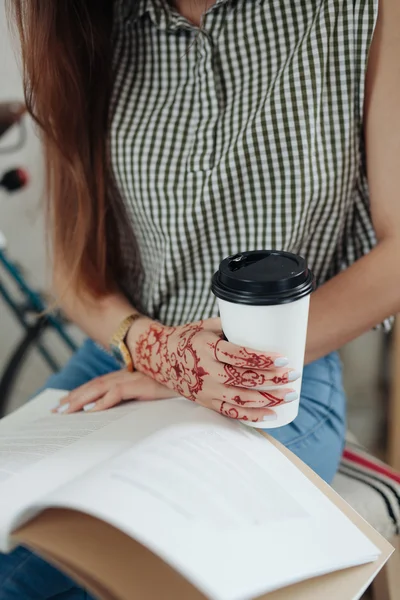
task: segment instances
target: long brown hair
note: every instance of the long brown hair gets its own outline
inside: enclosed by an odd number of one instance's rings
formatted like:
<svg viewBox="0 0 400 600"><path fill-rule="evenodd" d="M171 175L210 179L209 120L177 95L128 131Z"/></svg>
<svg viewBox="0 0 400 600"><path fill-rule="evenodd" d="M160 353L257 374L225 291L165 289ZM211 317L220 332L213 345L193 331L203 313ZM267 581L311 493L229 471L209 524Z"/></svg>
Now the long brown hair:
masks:
<svg viewBox="0 0 400 600"><path fill-rule="evenodd" d="M7 0L11 23L16 23L21 43L25 96L28 109L42 131L47 171L47 205L48 223L51 227L54 267L76 291L86 290L95 296L104 295L114 289L114 278L122 267L118 249L112 241L116 230L117 212L112 205L117 201L111 194L107 152L110 98L112 86L112 36L113 0Z"/></svg>

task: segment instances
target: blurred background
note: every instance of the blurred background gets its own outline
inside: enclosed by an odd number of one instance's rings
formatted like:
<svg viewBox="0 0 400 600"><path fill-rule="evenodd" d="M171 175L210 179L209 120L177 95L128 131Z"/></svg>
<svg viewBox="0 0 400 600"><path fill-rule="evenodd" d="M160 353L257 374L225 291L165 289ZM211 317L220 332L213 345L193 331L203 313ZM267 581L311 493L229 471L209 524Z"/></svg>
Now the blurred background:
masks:
<svg viewBox="0 0 400 600"><path fill-rule="evenodd" d="M46 253L46 243L42 205L44 186L44 176L41 147L34 125L28 116L24 116L21 123L10 127L4 135L0 137L0 230L6 240L6 258L21 270L22 275L33 289L45 290L47 286L46 276L48 263ZM16 59L17 45L9 33L6 21L4 0L0 0L0 104L11 101L23 101L23 95L20 69ZM45 382L52 371L33 346L15 380L7 410L11 410L22 404ZM0 294L0 378L11 356L23 338L24 330L13 313ZM54 333L50 330L43 334L46 346L59 364L63 364L71 353ZM28 174L28 184L20 190L9 193L1 182L7 179L3 175L20 167ZM3 284L15 300L23 302L23 298L13 280L6 272L3 265L0 274L0 288ZM84 337L75 328L65 327L77 343ZM27 312L28 323L31 317Z"/></svg>
<svg viewBox="0 0 400 600"><path fill-rule="evenodd" d="M7 255L21 266L24 276L34 288L46 289L46 242L43 224L42 203L44 186L42 158L40 144L33 125L28 118L24 116L23 125L26 130L26 139L22 147L12 153L6 149L17 144L21 133L18 126L12 126L0 140L0 178L9 169L23 167L29 174L29 183L21 190L9 195L0 187L0 228L7 240ZM386 432L387 373L388 353L383 352L385 341L382 332L373 331L346 347L342 353L345 369L345 383L349 401L349 427L363 445L380 454L384 447ZM7 28L4 10L4 0L0 0L0 102L23 100L20 74ZM45 381L51 371L37 351L32 350L18 373L7 410L16 408L28 399ZM22 338L23 330L10 309L0 296L0 376L3 371L11 354ZM61 364L71 354L50 330L44 334L47 346ZM73 328L67 327L77 342L83 337ZM0 279L13 286L1 269Z"/></svg>

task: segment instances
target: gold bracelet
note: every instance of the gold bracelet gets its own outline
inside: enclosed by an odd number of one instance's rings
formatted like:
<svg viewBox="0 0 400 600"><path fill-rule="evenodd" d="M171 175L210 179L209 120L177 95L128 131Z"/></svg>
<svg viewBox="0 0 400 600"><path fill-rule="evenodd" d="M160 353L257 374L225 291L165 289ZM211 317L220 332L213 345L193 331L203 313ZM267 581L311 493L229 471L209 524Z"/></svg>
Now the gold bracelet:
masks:
<svg viewBox="0 0 400 600"><path fill-rule="evenodd" d="M132 355L126 343L126 338L130 329L135 322L143 317L143 315L139 313L135 313L124 318L111 338L109 343L110 349L113 355L120 364L121 366L125 366L129 372L133 372L135 369Z"/></svg>

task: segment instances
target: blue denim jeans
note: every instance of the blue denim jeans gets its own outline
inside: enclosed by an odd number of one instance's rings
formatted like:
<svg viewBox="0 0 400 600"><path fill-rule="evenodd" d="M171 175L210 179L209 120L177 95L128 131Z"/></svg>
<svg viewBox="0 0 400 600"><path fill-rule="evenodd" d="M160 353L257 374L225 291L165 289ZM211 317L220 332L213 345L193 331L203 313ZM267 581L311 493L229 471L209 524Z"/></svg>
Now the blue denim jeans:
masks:
<svg viewBox="0 0 400 600"><path fill-rule="evenodd" d="M324 479L330 483L336 471L344 445L345 427L345 395L343 390L341 364L337 354L333 353L305 367L304 371L299 414L293 423L269 432L298 456ZM19 547L10 554L0 556L0 600L92 600L92 596L78 586L69 578L40 558L26 549ZM119 368L117 362L91 341L86 341L60 373L53 375L47 383L46 387L71 390L99 375L103 375Z"/></svg>

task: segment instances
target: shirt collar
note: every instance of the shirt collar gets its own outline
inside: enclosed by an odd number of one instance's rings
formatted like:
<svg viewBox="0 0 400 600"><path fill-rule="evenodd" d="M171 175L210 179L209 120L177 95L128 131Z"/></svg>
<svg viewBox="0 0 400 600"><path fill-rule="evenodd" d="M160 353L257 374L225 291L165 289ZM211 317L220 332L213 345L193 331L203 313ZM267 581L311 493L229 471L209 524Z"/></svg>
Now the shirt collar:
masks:
<svg viewBox="0 0 400 600"><path fill-rule="evenodd" d="M193 28L187 20L175 10L167 0L124 0L125 4L125 18L133 23L137 22L143 17L148 14L156 26L161 29L175 30L179 27L188 28ZM213 11L216 7L232 1L233 0L216 0L215 4L209 9L209 12Z"/></svg>

